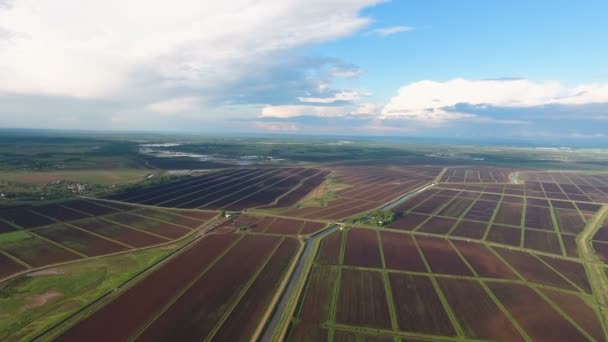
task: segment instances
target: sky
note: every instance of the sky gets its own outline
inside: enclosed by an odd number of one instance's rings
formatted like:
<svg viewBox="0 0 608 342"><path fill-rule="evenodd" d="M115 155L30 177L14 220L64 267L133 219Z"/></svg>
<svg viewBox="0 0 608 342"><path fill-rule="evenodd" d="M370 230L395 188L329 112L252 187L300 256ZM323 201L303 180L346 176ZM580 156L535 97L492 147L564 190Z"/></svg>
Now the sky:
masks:
<svg viewBox="0 0 608 342"><path fill-rule="evenodd" d="M182 0L165 1L149 0L0 0L0 127L19 128L174 131L216 133L338 134L343 135L542 140L608 142L608 1L589 1L544 0L532 1L512 1L248 0L216 1Z"/></svg>

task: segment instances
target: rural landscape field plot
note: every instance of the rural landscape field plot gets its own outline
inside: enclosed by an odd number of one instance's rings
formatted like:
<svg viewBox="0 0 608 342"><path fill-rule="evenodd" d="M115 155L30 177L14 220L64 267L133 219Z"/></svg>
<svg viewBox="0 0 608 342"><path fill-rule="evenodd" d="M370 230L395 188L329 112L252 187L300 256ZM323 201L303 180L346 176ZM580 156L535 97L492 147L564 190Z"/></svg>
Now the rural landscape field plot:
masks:
<svg viewBox="0 0 608 342"><path fill-rule="evenodd" d="M205 225L216 216L217 212L207 211L181 211L167 209L137 208L127 204L82 199L39 206L23 206L6 210L0 209L0 228L7 227L0 231L0 252L3 262L6 266L1 273L2 278L9 277L17 273L54 264L128 251L156 245L165 244L182 237Z"/></svg>
<svg viewBox="0 0 608 342"><path fill-rule="evenodd" d="M241 169L228 169L214 172L203 175L143 189L111 196L108 198L122 201L163 207L237 210L241 210L254 207L267 207L288 206L292 205L308 194L313 189L323 182L329 171L312 168L245 168Z"/></svg>
<svg viewBox="0 0 608 342"><path fill-rule="evenodd" d="M332 233L322 240L310 273L305 284L292 320L288 341L326 340L348 331L358 334L426 340L447 337L486 340L523 341L532 336L534 341L552 341L593 340L600 341L605 339L601 321L597 314L594 297L582 261L561 256L536 255L522 248L511 249L463 238L438 237L419 231L408 232L392 229L352 228ZM530 308L529 303L510 300L503 291L519 291L542 309L547 319L522 314ZM559 324L563 335L548 330L552 324Z"/></svg>
<svg viewBox="0 0 608 342"><path fill-rule="evenodd" d="M540 194L528 195L528 181L523 184L453 184L441 183L390 209L397 215L395 222L389 223L389 228L460 238L467 238L535 250L540 252L572 257L577 257L576 238L601 207L601 204L564 199L557 200L545 197L533 197Z"/></svg>
<svg viewBox="0 0 608 342"><path fill-rule="evenodd" d="M355 167L340 166L331 168L335 173L334 183L335 188L328 187L323 195L326 200L322 203L313 203L309 205L302 205L295 209L286 211L285 215L307 218L338 220L376 208L416 189L421 188L431 183L443 169L435 166L415 166Z"/></svg>
<svg viewBox="0 0 608 342"><path fill-rule="evenodd" d="M454 183L505 183L509 182L509 175L513 170L490 167L450 167L445 172L439 182Z"/></svg>
<svg viewBox="0 0 608 342"><path fill-rule="evenodd" d="M58 339L62 341L79 341L83 339L97 341L120 340L164 340L176 338L180 340L201 340L207 338L222 340L247 340L254 335L279 286L299 248L299 243L295 238L256 234L237 234L233 232L212 233L196 242L190 247L105 306L66 330ZM113 329L105 328L109 323ZM261 223L271 223L271 219Z"/></svg>

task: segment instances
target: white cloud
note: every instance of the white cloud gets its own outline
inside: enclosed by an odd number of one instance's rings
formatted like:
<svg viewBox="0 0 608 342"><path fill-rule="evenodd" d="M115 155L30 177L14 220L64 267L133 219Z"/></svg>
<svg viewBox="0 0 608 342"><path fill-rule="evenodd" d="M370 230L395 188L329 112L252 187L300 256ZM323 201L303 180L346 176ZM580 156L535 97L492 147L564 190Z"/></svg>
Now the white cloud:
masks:
<svg viewBox="0 0 608 342"><path fill-rule="evenodd" d="M533 82L525 79L507 80L477 80L456 79L445 82L425 81L416 82L400 88L398 94L392 98L382 111L380 118L406 118L428 122L438 122L462 119L481 119L475 114L455 112L449 108L460 104L466 104L480 106L486 105L496 107L532 107L553 104L571 105L575 104L608 103L608 84L593 84L568 87L558 82Z"/></svg>
<svg viewBox="0 0 608 342"><path fill-rule="evenodd" d="M355 101L370 95L370 93L355 91L342 90L332 95L327 97L298 97L298 101L306 103L331 103L339 101Z"/></svg>
<svg viewBox="0 0 608 342"><path fill-rule="evenodd" d="M163 114L167 114L180 113L197 109L200 103L198 98L194 97L181 97L162 101L156 102L146 105L144 109L147 111L159 113Z"/></svg>
<svg viewBox="0 0 608 342"><path fill-rule="evenodd" d="M258 129L266 131L277 132L294 132L299 130L299 128L296 124L292 123L282 122L255 122L254 126Z"/></svg>
<svg viewBox="0 0 608 342"><path fill-rule="evenodd" d="M398 33L411 31L415 29L414 28L409 26L392 26L390 27L378 28L371 31L370 33L374 35L382 36L383 37L393 35Z"/></svg>
<svg viewBox="0 0 608 342"><path fill-rule="evenodd" d="M262 109L260 117L265 118L291 118L301 116L332 117L340 117L350 115L350 109L346 108L343 106L325 106L303 105L279 105L277 106L267 106Z"/></svg>
<svg viewBox="0 0 608 342"><path fill-rule="evenodd" d="M0 48L0 93L19 94L37 94L92 98L126 96L125 89L141 89L142 85L164 88L189 86L199 89L213 89L223 84L238 82L260 60L272 60L273 56L293 48L334 39L351 34L369 23L369 19L358 16L361 9L381 0L277 0L255 1L246 0L220 1L174 0L170 2L158 0L88 0L16 0L10 7L0 8L0 22L4 32L11 32L11 41Z"/></svg>

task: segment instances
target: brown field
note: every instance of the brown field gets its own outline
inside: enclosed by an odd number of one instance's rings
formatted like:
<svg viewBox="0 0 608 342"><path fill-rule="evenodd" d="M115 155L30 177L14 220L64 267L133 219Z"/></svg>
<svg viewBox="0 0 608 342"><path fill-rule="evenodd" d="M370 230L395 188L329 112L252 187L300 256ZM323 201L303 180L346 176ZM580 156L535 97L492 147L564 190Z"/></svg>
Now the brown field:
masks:
<svg viewBox="0 0 608 342"><path fill-rule="evenodd" d="M534 341L562 341L566 342L587 340L575 327L566 320L547 303L535 292L527 286L517 284L497 283L488 283L488 286L498 299L506 308L518 323Z"/></svg>
<svg viewBox="0 0 608 342"><path fill-rule="evenodd" d="M465 219L478 221L485 222L489 222L492 217L496 207L498 206L498 202L492 201L485 201L479 200L475 202L475 203L464 217Z"/></svg>
<svg viewBox="0 0 608 342"><path fill-rule="evenodd" d="M82 230L78 229L62 224L56 224L49 226L36 229L35 233L40 235L63 246L79 252L88 256L95 256L123 251L128 249L127 247L99 237Z"/></svg>
<svg viewBox="0 0 608 342"><path fill-rule="evenodd" d="M332 293L337 283L340 272L337 268L333 268L325 266L317 266L312 269L309 277L307 286L303 294L303 298L299 314L299 318L304 322L317 324L325 322L330 319Z"/></svg>
<svg viewBox="0 0 608 342"><path fill-rule="evenodd" d="M148 232L156 234L166 238L175 239L179 238L191 231L186 228L172 224L145 218L127 213L120 213L107 216L103 219L116 223L139 229Z"/></svg>
<svg viewBox="0 0 608 342"><path fill-rule="evenodd" d="M514 246L520 246L522 230L521 228L518 228L493 224L491 227L486 239L487 241Z"/></svg>
<svg viewBox="0 0 608 342"><path fill-rule="evenodd" d="M482 244L456 240L451 241L475 271L480 277L506 279L519 279L511 270L507 265L506 265L486 247Z"/></svg>
<svg viewBox="0 0 608 342"><path fill-rule="evenodd" d="M450 203L440 211L438 215L453 218L458 218L465 213L466 209L475 201L468 198L457 198Z"/></svg>
<svg viewBox="0 0 608 342"><path fill-rule="evenodd" d="M218 256L220 252L229 247L238 237L233 234L223 234L219 235L211 235L197 242L184 252L171 260L108 304L90 316L83 320L59 337L59 341L89 341L93 342L118 341L126 341L136 333L147 322L151 319L185 286L194 279Z"/></svg>
<svg viewBox="0 0 608 342"><path fill-rule="evenodd" d="M574 210L558 209L554 209L558 224L560 232L577 234L583 231L586 224L581 216L578 211Z"/></svg>
<svg viewBox="0 0 608 342"><path fill-rule="evenodd" d="M361 229L351 229L347 232L344 259L344 264L348 265L368 267L378 268L382 268L382 264L377 235L375 230Z"/></svg>
<svg viewBox="0 0 608 342"><path fill-rule="evenodd" d="M534 228L553 231L554 230L551 215L550 209L545 207L540 207L532 206L528 205L526 208L525 227L530 228Z"/></svg>
<svg viewBox="0 0 608 342"><path fill-rule="evenodd" d="M313 234L325 228L326 224L317 222L306 221L300 231L301 236L302 235L306 235Z"/></svg>
<svg viewBox="0 0 608 342"><path fill-rule="evenodd" d="M551 290L543 290L543 293L552 301L583 329L598 341L604 341L607 339L602 329L602 327L595 312L592 307L577 295Z"/></svg>
<svg viewBox="0 0 608 342"><path fill-rule="evenodd" d="M393 273L389 273L390 286L392 290L399 329L404 331L451 336L455 335L455 331L430 279L425 276L419 276Z"/></svg>
<svg viewBox="0 0 608 342"><path fill-rule="evenodd" d="M422 226L417 229L422 232L443 235L447 234L450 230L452 226L456 223L456 220L454 219L439 217L433 217L425 222Z"/></svg>
<svg viewBox="0 0 608 342"><path fill-rule="evenodd" d="M484 235L487 228L487 224L479 222L462 220L458 223L454 229L450 234L452 236L456 236L463 237L480 240L482 239Z"/></svg>
<svg viewBox="0 0 608 342"><path fill-rule="evenodd" d="M281 280L297 250L298 244L295 239L291 238L284 240L242 298L234 308L232 312L213 338L220 341L242 341L249 340L252 335L279 285Z"/></svg>
<svg viewBox="0 0 608 342"><path fill-rule="evenodd" d="M472 338L507 341L525 341L521 335L479 283L475 281L458 279L439 278L437 280L449 304L452 308L467 338Z"/></svg>
<svg viewBox="0 0 608 342"><path fill-rule="evenodd" d="M471 276L473 275L469 269L447 240L438 238L421 237L421 236L416 238L418 244L432 272L439 273L456 275Z"/></svg>
<svg viewBox="0 0 608 342"><path fill-rule="evenodd" d="M602 262L607 263L608 263L608 243L595 241L594 243L593 241L593 248L598 257Z"/></svg>
<svg viewBox="0 0 608 342"><path fill-rule="evenodd" d="M544 252L561 255L562 254L558 236L558 234L554 232L541 231L532 229L526 229L525 234L525 240L524 247Z"/></svg>
<svg viewBox="0 0 608 342"><path fill-rule="evenodd" d="M333 341L338 342L359 342L357 341L366 342L393 342L394 338L390 336L375 335L363 334L354 333L349 331L335 330L334 333L334 337Z"/></svg>
<svg viewBox="0 0 608 342"><path fill-rule="evenodd" d="M267 233L280 234L297 235L300 231L302 227L305 222L303 221L282 218L278 218L270 224L264 232Z"/></svg>
<svg viewBox="0 0 608 342"><path fill-rule="evenodd" d="M71 224L78 227L109 238L129 245L133 247L143 247L168 242L169 240L150 234L113 223L97 218L91 218L72 222Z"/></svg>
<svg viewBox="0 0 608 342"><path fill-rule="evenodd" d="M389 225L389 227L398 229L407 230L413 230L425 220L430 216L419 214L409 213L411 214L406 214L400 217Z"/></svg>
<svg viewBox="0 0 608 342"><path fill-rule="evenodd" d="M0 279L4 278L22 271L27 270L24 266L16 262L4 254L0 253Z"/></svg>
<svg viewBox="0 0 608 342"><path fill-rule="evenodd" d="M318 263L323 264L334 265L340 263L340 251L342 243L342 238L343 234L342 231L335 231L323 239L316 259Z"/></svg>
<svg viewBox="0 0 608 342"><path fill-rule="evenodd" d="M394 233L390 232L382 232L380 233L385 262L387 268L420 272L426 272L426 268L411 235L407 234Z"/></svg>
<svg viewBox="0 0 608 342"><path fill-rule="evenodd" d="M567 256L572 257L578 257L578 247L576 243L576 236L567 234L561 234L561 237L564 244L564 248Z"/></svg>
<svg viewBox="0 0 608 342"><path fill-rule="evenodd" d="M144 341L189 340L201 340L208 336L218 320L226 313L229 305L233 304L238 294L246 283L269 255L273 247L279 242L279 238L267 236L254 236L250 235L243 238L225 255L220 259L147 328L136 340Z"/></svg>
<svg viewBox="0 0 608 342"><path fill-rule="evenodd" d="M9 233L5 233L5 236L9 234L13 235L18 234L20 238L8 241L0 241L0 248L11 255L23 261L33 267L38 267L78 259L81 257L67 250L52 244L40 238L28 233L20 231Z"/></svg>
<svg viewBox="0 0 608 342"><path fill-rule="evenodd" d="M564 259L555 258L544 256L539 256L540 258L567 278L578 286L587 293L591 294L591 287L588 280L584 267L581 263Z"/></svg>
<svg viewBox="0 0 608 342"><path fill-rule="evenodd" d="M508 203L503 201L499 207L494 220L494 223L508 225L516 226L520 226L522 214L523 206L522 204L512 203Z"/></svg>
<svg viewBox="0 0 608 342"><path fill-rule="evenodd" d="M494 250L499 254L519 273L526 279L536 283L560 288L575 291L576 289L552 270L546 266L538 259L533 255L526 252L522 252L510 250L503 248L494 247Z"/></svg>
<svg viewBox="0 0 608 342"><path fill-rule="evenodd" d="M196 228L204 224L206 220L195 219L187 216L181 215L179 211L172 211L174 212L156 210L145 208L131 211L131 213L167 222L178 225L184 227L192 229Z"/></svg>
<svg viewBox="0 0 608 342"><path fill-rule="evenodd" d="M389 311L381 272L360 271L347 269L343 269L341 272L340 288L336 310L336 322L344 324L390 329L391 327Z"/></svg>

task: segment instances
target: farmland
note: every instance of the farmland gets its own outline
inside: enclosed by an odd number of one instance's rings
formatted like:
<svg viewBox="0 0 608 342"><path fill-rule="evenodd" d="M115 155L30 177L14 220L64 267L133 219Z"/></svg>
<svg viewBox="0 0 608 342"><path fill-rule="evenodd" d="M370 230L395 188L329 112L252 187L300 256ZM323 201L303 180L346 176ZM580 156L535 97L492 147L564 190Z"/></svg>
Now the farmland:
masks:
<svg viewBox="0 0 608 342"><path fill-rule="evenodd" d="M89 197L0 208L0 276L9 293L32 274L43 274L41 290L13 305L16 311L40 296L48 298L25 325L12 321L0 332L15 339L41 334L42 338L62 341L157 340L362 340L466 340L537 341L605 340L607 331L602 310L604 282L589 271L590 267L608 264L608 218L601 211L608 202L608 178L602 173L537 171L515 166L463 165L394 161L369 164L356 162L280 163L269 165L240 165L205 171L188 176ZM148 256L124 270L119 285L113 275L98 292L90 292L66 311L64 301L77 295L56 282L82 276L79 286L91 285L86 276L93 266L141 254ZM363 219L376 213L396 218L383 224ZM45 316L47 307L61 314ZM533 309L539 312L532 317L526 313Z"/></svg>

